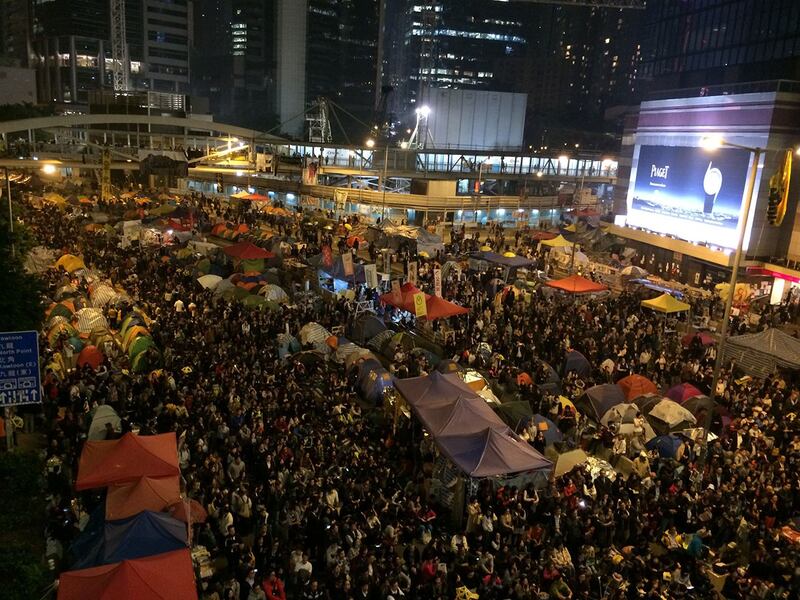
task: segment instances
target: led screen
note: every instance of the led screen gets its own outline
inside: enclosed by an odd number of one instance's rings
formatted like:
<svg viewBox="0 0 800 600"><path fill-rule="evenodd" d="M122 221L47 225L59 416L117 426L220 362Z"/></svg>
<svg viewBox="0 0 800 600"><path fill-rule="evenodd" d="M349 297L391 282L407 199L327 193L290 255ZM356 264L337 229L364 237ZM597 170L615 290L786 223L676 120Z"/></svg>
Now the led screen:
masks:
<svg viewBox="0 0 800 600"><path fill-rule="evenodd" d="M711 151L695 147L644 146L639 146L638 163L633 184L628 196L627 224L691 241L702 242L726 248L735 248L737 241L737 233L751 153L743 149L723 148Z"/></svg>

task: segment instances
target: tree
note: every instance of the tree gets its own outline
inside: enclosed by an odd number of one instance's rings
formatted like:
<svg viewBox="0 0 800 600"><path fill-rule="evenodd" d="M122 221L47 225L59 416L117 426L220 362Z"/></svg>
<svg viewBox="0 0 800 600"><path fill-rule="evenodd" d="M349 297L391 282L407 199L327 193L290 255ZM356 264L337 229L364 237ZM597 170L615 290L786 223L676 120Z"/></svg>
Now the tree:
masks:
<svg viewBox="0 0 800 600"><path fill-rule="evenodd" d="M3 194L2 199L3 209L0 213L0 256L0 297L0 331L14 331L39 330L43 321L44 313L42 302L44 286L38 276L24 272L24 258L31 246L31 237L28 230L18 222L15 227L13 240L16 246L14 254L12 257L12 239L8 224L7 206L8 198Z"/></svg>

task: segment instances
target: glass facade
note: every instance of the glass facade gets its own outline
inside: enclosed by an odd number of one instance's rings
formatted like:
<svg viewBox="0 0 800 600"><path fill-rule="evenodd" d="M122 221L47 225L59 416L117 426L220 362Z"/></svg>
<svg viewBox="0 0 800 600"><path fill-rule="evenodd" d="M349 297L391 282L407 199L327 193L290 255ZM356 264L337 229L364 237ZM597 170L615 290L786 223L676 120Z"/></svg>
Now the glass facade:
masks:
<svg viewBox="0 0 800 600"><path fill-rule="evenodd" d="M652 0L647 7L647 21L645 29L642 71L644 78L654 81L654 88L673 87L686 87L696 85L797 77L800 53L800 3L796 0L694 0L679 2L672 0Z"/></svg>

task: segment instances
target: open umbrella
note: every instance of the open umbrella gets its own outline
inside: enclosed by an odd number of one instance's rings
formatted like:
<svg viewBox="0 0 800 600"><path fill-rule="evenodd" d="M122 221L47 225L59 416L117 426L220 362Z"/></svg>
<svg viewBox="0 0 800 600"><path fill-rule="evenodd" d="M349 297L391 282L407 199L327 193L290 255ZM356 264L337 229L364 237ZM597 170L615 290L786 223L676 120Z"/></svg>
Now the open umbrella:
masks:
<svg viewBox="0 0 800 600"><path fill-rule="evenodd" d="M670 430L675 429L684 429L692 427L696 424L696 420L692 413L676 402L665 398L663 399L650 410L649 416L666 424Z"/></svg>
<svg viewBox="0 0 800 600"><path fill-rule="evenodd" d="M666 395L666 397L680 404L693 397L702 395L702 392L694 386L688 383L681 383L669 389Z"/></svg>
<svg viewBox="0 0 800 600"><path fill-rule="evenodd" d="M710 346L716 344L716 339L712 335L707 332L697 332L685 335L681 338L681 342L684 347L689 347L695 339L703 346Z"/></svg>
<svg viewBox="0 0 800 600"><path fill-rule="evenodd" d="M627 400L630 401L645 394L658 392L657 386L651 381L645 377L637 374L633 374L620 379L617 383L622 389Z"/></svg>
<svg viewBox="0 0 800 600"><path fill-rule="evenodd" d="M656 437L646 443L647 450L656 450L662 458L670 458L679 460L683 453L684 448L684 444L680 437L672 434L669 434Z"/></svg>
<svg viewBox="0 0 800 600"><path fill-rule="evenodd" d="M91 366L92 369L96 370L103 361L104 356L100 349L90 344L82 349L78 356L77 363L78 367L83 367L87 365Z"/></svg>

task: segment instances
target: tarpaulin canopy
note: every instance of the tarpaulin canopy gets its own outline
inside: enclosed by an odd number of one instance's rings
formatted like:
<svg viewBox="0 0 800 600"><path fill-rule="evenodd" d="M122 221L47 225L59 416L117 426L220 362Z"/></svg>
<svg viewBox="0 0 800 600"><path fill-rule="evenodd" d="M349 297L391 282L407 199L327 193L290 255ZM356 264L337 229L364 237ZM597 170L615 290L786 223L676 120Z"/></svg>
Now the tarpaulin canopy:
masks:
<svg viewBox="0 0 800 600"><path fill-rule="evenodd" d="M91 489L117 483L133 482L144 476L157 477L180 475L175 432L150 436L139 436L128 433L118 440L102 441L88 441L84 446L79 463L78 474L75 485L77 490Z"/></svg>
<svg viewBox="0 0 800 600"><path fill-rule="evenodd" d="M536 451L525 441L506 427L496 429L489 427L482 431L469 435L447 436L436 439L439 447L461 470L472 477L492 477L524 472L550 470L553 464Z"/></svg>
<svg viewBox="0 0 800 600"><path fill-rule="evenodd" d="M426 314L424 318L429 321L469 313L469 309L434 295L426 296Z"/></svg>
<svg viewBox="0 0 800 600"><path fill-rule="evenodd" d="M380 300L383 304L387 304L408 312L414 313L414 296L422 291L412 284L407 282L400 287L400 297L394 292L389 292L380 296ZM425 296L427 301L428 294Z"/></svg>
<svg viewBox="0 0 800 600"><path fill-rule="evenodd" d="M180 500L180 479L177 475L159 478L143 477L134 482L110 485L107 490L105 519L111 521L128 518L144 511L150 511L161 512L174 503Z"/></svg>
<svg viewBox="0 0 800 600"><path fill-rule="evenodd" d="M657 386L651 381L645 377L637 374L633 374L620 379L617 383L623 391L626 399L630 401L640 396L647 394L654 394L658 392Z"/></svg>
<svg viewBox="0 0 800 600"><path fill-rule="evenodd" d="M505 425L483 398L474 394L463 394L453 402L441 402L433 401L415 405L416 412L420 420L431 434L435 436L475 434L482 431L492 424L501 428Z"/></svg>
<svg viewBox="0 0 800 600"><path fill-rule="evenodd" d="M604 291L608 289L606 285L592 281L579 275L572 275L563 279L546 282L547 286L573 294L594 293Z"/></svg>
<svg viewBox="0 0 800 600"><path fill-rule="evenodd" d="M273 253L263 249L251 243L252 242L243 241L223 248L223 252L227 255L241 260L260 259L266 259L276 257Z"/></svg>
<svg viewBox="0 0 800 600"><path fill-rule="evenodd" d="M614 406L625 402L625 396L621 388L614 384L600 384L589 388L575 401L575 405L578 411L596 422L600 422L603 415Z"/></svg>
<svg viewBox="0 0 800 600"><path fill-rule="evenodd" d="M471 258L484 261L491 263L509 267L525 267L534 264L534 260L519 256L506 256L502 254L486 251L472 253Z"/></svg>
<svg viewBox="0 0 800 600"><path fill-rule="evenodd" d="M76 540L74 548L81 548L81 554L73 566L80 569L144 557L185 548L187 544L187 531L184 523L163 513L148 511L143 511L129 518L105 522L102 535L94 537L91 531L86 531ZM86 546L82 539L85 536L93 536Z"/></svg>
<svg viewBox="0 0 800 600"><path fill-rule="evenodd" d="M759 333L742 335L729 338L723 348L723 360L727 361L734 360L737 367L749 374L760 377L764 377L772 373L778 368L793 369L800 369L800 340L793 337L775 328L771 328Z"/></svg>
<svg viewBox="0 0 800 600"><path fill-rule="evenodd" d="M688 304L678 300L669 294L665 293L653 299L642 301L641 306L648 308L667 314L671 314L690 310L691 306Z"/></svg>
<svg viewBox="0 0 800 600"><path fill-rule="evenodd" d="M557 248L572 247L573 243L569 241L560 234L552 239L546 239L540 240L540 244L552 248Z"/></svg>
<svg viewBox="0 0 800 600"><path fill-rule="evenodd" d="M426 376L402 379L397 380L395 387L398 391L411 406L421 406L427 403L453 403L461 396L476 396L475 392L461 379L457 373L451 373L443 374L435 371Z"/></svg>
<svg viewBox="0 0 800 600"><path fill-rule="evenodd" d="M180 550L88 569L63 572L59 577L58 600L150 600L197 600L197 595L192 561L189 549Z"/></svg>

